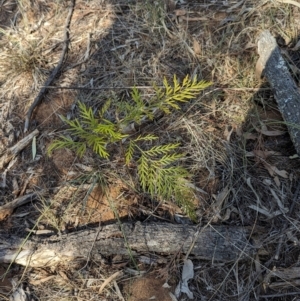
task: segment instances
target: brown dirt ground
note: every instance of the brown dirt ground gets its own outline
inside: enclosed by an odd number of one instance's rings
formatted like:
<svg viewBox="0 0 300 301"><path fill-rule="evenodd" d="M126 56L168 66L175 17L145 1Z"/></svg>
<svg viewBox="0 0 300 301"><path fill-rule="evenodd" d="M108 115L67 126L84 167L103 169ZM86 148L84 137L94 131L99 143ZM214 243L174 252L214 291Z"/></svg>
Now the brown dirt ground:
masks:
<svg viewBox="0 0 300 301"><path fill-rule="evenodd" d="M132 301L156 300L161 301L172 301L172 300L169 294L169 289L163 287L164 281L160 279L154 278L156 277L151 275L141 278L135 279L126 284L124 291L128 298L127 300Z"/></svg>
<svg viewBox="0 0 300 301"><path fill-rule="evenodd" d="M87 225L112 222L119 218L132 221L145 219L174 221L174 213L184 214L182 209L168 200L162 203L151 200L134 188L134 171L125 171L119 148L113 148L114 158L105 168L111 172L105 179L108 184L105 190L99 183L104 176L104 162L90 152L80 159L70 150L56 150L50 158L46 153L47 146L67 128L58 115L74 119L77 115L76 101L80 100L98 110L106 99L129 99L130 87L138 85L146 95L153 93L151 83L161 83L164 76L170 79L175 72L181 79L187 74L199 74L201 78L212 80L215 86L190 106L183 106L183 111L157 121L148 127L161 135L160 141L179 141L188 158L185 162L192 172L194 186L203 189L196 194L198 223L206 225L210 223L252 227L255 223L252 240L258 245L257 257L248 262L223 264L193 259L197 266L194 278L190 283L197 300L294 300L300 290L298 277L290 279L289 269L299 267L299 198L293 199L299 180L300 160L290 158L295 152L288 134L272 136L268 131L286 131L272 95L254 76L254 66L257 59L255 39L262 28L269 28L292 58L291 68L295 73L295 80L299 82L299 56L293 48L297 43L300 30L299 7L272 1L176 1L176 5L171 1L118 1L78 0L72 20L70 53L59 78L53 86L86 86L91 90L50 89L32 116L31 129L38 128L40 132L37 142L38 155L32 160L31 146L26 147L6 174L6 185L0 187L0 206L8 203L17 197L41 189L47 189L46 197L16 209L13 214L0 223L0 231L27 236L26 228L31 228L51 199L51 208L36 228L61 231ZM9 72L1 77L1 111L5 116L0 126L1 150L13 145L25 135L22 131L25 113L60 56L62 35L67 5L57 5L58 1L24 0L24 7L19 9L16 1L5 0L0 3L0 27L14 31L14 26L21 29L22 47L39 40L37 68L35 72L16 73L11 79ZM32 293L42 300L92 300L122 300L115 286L109 285L99 298L99 287L114 271L132 267L129 262L116 258L111 262L104 260L101 264L83 269L62 266L55 269L30 269L20 270L14 265L0 285L0 299L8 298L11 287L10 280L16 275L31 285ZM154 300L163 301L172 300L169 294L175 287L168 289L161 287L171 275L178 281L182 262L166 256L163 266L167 271L161 279L151 272L140 278L133 278L129 275L117 282L121 288L121 296L130 301ZM288 208L295 202L294 212L269 218L250 208L257 206L270 213L276 212L280 203ZM157 3L165 3L167 13L162 24ZM0 276L5 274L7 266L0 267ZM89 281L95 281L98 286L89 285ZM11 45L6 41L1 50ZM152 269L157 270L163 268L158 264ZM274 274L276 269L286 273ZM79 295L75 296L76 289L80 289Z"/></svg>

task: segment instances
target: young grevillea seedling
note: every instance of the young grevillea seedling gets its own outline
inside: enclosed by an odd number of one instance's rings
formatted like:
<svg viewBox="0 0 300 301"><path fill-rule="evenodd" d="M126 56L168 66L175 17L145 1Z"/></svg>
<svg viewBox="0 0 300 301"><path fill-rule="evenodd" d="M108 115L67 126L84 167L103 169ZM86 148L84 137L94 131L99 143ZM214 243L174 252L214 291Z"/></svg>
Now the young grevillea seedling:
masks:
<svg viewBox="0 0 300 301"><path fill-rule="evenodd" d="M133 160L136 166L140 185L143 191L148 193L153 197L157 197L163 199L172 199L185 210L185 211L191 218L195 217L192 203L193 193L188 180L190 176L189 171L177 163L185 156L177 151L179 144L173 143L149 147L158 137L152 134L127 134L126 129L133 124L142 125L146 120L151 121L161 113L169 114L174 110L180 110L180 103L185 103L196 97L200 91L211 85L211 82L199 81L195 78L185 77L181 84L174 75L172 86L165 78L163 82L163 88L153 87L155 92L154 96L146 100L143 99L138 89L134 88L131 93L132 102L124 102L120 101L116 103L114 108L118 117L114 121L105 118L105 113L112 107L112 103L109 99L99 111L98 116L82 102L78 102L79 110L79 118L72 120L68 120L62 116L62 118L69 126L68 132L72 135L68 136L63 136L53 141L48 149L49 154L56 149L67 148L75 151L80 157L83 156L87 148L90 148L103 159L111 159L113 155L109 153L109 146L116 143L120 144L124 150L124 160L128 166Z"/></svg>

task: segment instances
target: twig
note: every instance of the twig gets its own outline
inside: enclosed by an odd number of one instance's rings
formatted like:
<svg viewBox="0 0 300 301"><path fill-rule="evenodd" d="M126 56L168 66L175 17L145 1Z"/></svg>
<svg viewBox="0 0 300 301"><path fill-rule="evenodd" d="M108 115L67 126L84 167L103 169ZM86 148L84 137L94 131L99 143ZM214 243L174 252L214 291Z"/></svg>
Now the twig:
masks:
<svg viewBox="0 0 300 301"><path fill-rule="evenodd" d="M299 295L299 291L295 292L287 292L274 294L266 295L260 295L260 298L268 299L269 298L273 298L278 297L276 298L290 296L295 295Z"/></svg>
<svg viewBox="0 0 300 301"><path fill-rule="evenodd" d="M114 87L109 86L103 87L97 87L93 88L89 87L83 87L75 86L71 87L57 86L42 86L42 88L53 89L59 89L76 90L103 90L126 89L131 89L135 88L140 89L145 89L154 88L151 86L132 86ZM163 86L158 86L158 88L163 88Z"/></svg>
<svg viewBox="0 0 300 301"><path fill-rule="evenodd" d="M125 301L125 300L116 281L115 279L113 282L113 284L114 286L117 294L120 300Z"/></svg>
<svg viewBox="0 0 300 301"><path fill-rule="evenodd" d="M42 88L53 89L57 89L76 90L105 90L124 89L131 89L135 88L140 89L153 89L153 86L132 86L114 87L110 86L102 87L95 87L93 88L89 87L69 86L70 87L64 86L42 86ZM270 88L250 88L246 87L242 88L229 88L223 87L225 88L219 87L221 88L216 88L212 91L223 91L221 90L228 91L251 91L255 92L268 91L272 89ZM164 86L156 86L159 88L164 88Z"/></svg>
<svg viewBox="0 0 300 301"><path fill-rule="evenodd" d="M4 220L7 216L11 215L14 209L18 207L28 203L35 199L39 196L45 193L45 191L41 191L38 193L36 192L25 195L18 198L2 206L0 206L0 221Z"/></svg>
<svg viewBox="0 0 300 301"><path fill-rule="evenodd" d="M123 276L123 271L118 271L116 272L106 279L102 284L99 290L99 294L101 294L103 290L110 282L114 280L120 276Z"/></svg>
<svg viewBox="0 0 300 301"><path fill-rule="evenodd" d="M7 164L21 151L32 141L33 137L37 136L39 133L40 132L36 129L21 140L16 144L10 148L6 150L3 154L0 154L0 170L3 169L6 164Z"/></svg>
<svg viewBox="0 0 300 301"><path fill-rule="evenodd" d="M43 88L42 88L32 104L31 105L28 111L25 119L24 132L26 133L28 130L31 116L36 106L38 106L47 91L46 87L51 85L53 81L60 71L63 64L66 58L68 50L69 42L69 33L71 20L75 5L75 0L71 0L71 4L67 18L64 33L64 44L61 56L59 61L56 67L55 67L50 75L46 81Z"/></svg>

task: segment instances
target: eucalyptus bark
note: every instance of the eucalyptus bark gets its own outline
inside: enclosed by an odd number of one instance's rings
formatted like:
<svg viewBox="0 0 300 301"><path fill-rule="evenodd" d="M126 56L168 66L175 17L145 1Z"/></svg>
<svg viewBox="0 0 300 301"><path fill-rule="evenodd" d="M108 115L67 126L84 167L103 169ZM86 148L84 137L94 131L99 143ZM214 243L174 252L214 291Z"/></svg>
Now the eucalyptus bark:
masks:
<svg viewBox="0 0 300 301"><path fill-rule="evenodd" d="M258 47L258 53L260 56L256 66L256 72L258 76L265 76L272 89L280 111L285 121L298 156L300 156L300 92L295 82L289 72L288 67L282 55L274 37L270 33L269 31L263 31L259 37L257 45Z"/></svg>
<svg viewBox="0 0 300 301"><path fill-rule="evenodd" d="M180 253L187 254L192 257L217 262L225 262L251 258L255 250L248 239L249 231L243 227L215 226L216 227L209 226L201 228L196 226L164 223L154 223L144 224L137 222L136 224L126 223L122 224L121 228L116 224L104 226L99 229L87 229L59 236L53 236L42 239L33 235L26 241L23 239L15 237L6 237L0 234L0 262L14 262L21 265L36 267L51 266L77 260L88 261L88 260L99 261L105 256L122 255L126 258L143 254L151 254L156 253L162 255L172 255Z"/></svg>

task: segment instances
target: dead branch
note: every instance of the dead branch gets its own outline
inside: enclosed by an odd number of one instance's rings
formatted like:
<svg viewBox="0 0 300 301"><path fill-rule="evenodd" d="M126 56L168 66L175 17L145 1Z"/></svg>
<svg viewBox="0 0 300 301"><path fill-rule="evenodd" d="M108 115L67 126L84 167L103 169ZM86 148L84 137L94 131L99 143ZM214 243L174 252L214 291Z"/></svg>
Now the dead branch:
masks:
<svg viewBox="0 0 300 301"><path fill-rule="evenodd" d="M73 13L75 5L75 0L71 0L71 4L67 18L64 33L64 44L61 56L59 61L56 67L55 67L42 88L38 94L34 101L31 105L26 115L24 129L25 134L28 130L31 116L36 106L38 106L41 101L48 90L45 86L50 86L60 71L64 62L66 59L68 50L69 42L69 33L71 20Z"/></svg>
<svg viewBox="0 0 300 301"><path fill-rule="evenodd" d="M36 136L40 133L39 132L37 129L25 137L12 147L8 149L1 155L0 160L0 170L4 168L4 166L10 162L14 157L30 143L34 136Z"/></svg>
<svg viewBox="0 0 300 301"><path fill-rule="evenodd" d="M37 193L35 192L17 198L11 202L8 203L2 206L0 206L0 221L4 220L7 216L11 215L14 209L25 204L30 202L35 199L40 195L44 193L45 192L41 192Z"/></svg>
<svg viewBox="0 0 300 301"><path fill-rule="evenodd" d="M293 142L298 155L300 156L300 102L299 103L300 95L299 90L296 84L290 74L287 65L282 56L279 48L274 37L270 33L269 31L263 31L259 37L257 45L258 45L258 53L260 56L256 66L256 72L258 76L262 75L266 77L272 89L280 111L287 125L292 141Z"/></svg>
<svg viewBox="0 0 300 301"><path fill-rule="evenodd" d="M0 262L9 262L13 261L20 265L36 267L49 266L76 260L86 261L87 260L100 261L103 256L122 255L125 257L136 256L140 253L158 253L164 255L177 254L178 252L187 253L198 258L213 261L220 261L225 262L251 258L254 252L254 248L248 240L249 231L243 227L215 226L216 227L208 226L200 229L196 226L164 223L155 223L143 224L139 222L135 224L125 223L120 226L116 224L104 226L100 229L87 229L60 236L52 236L41 241L40 235L38 239L33 234L25 243L23 239L9 235L0 234Z"/></svg>

